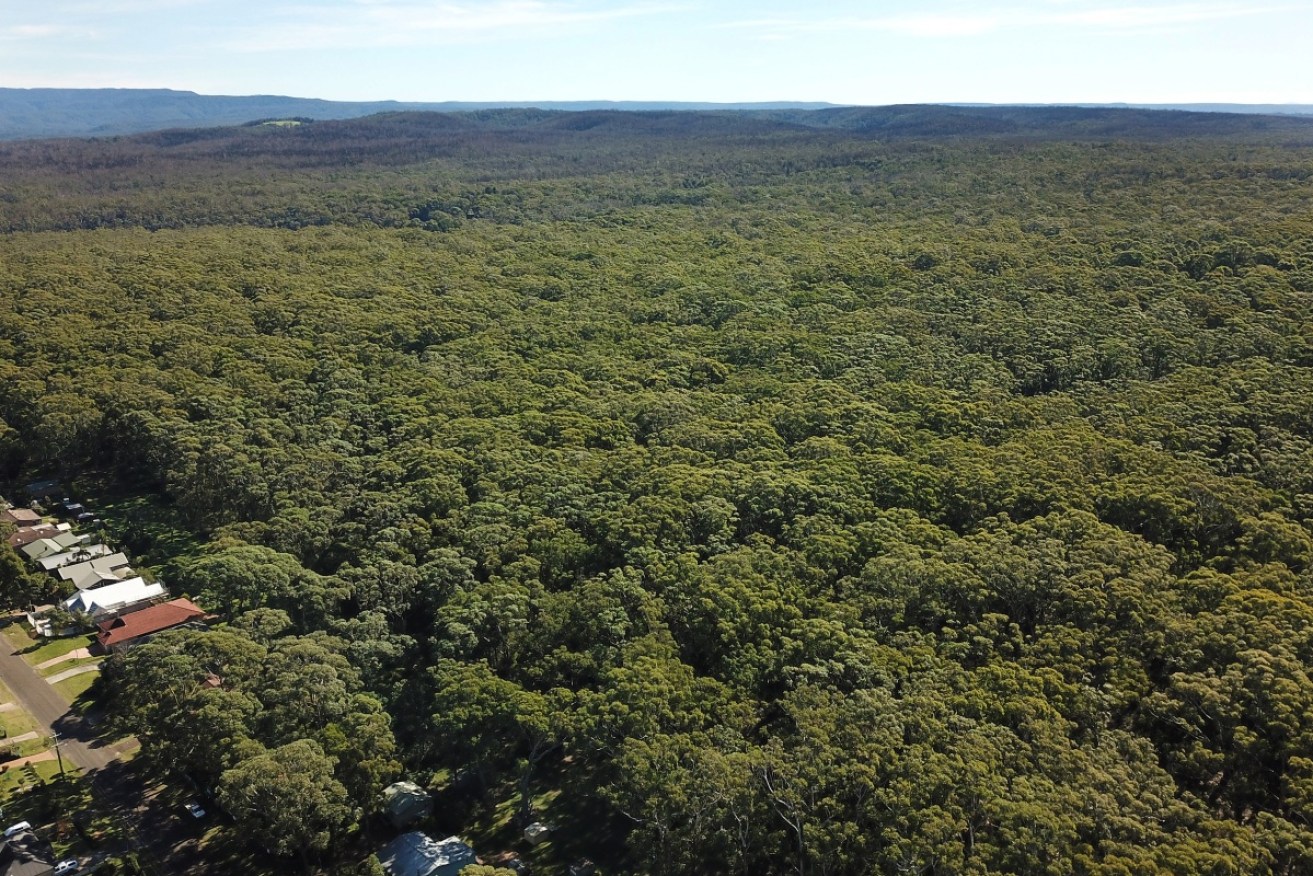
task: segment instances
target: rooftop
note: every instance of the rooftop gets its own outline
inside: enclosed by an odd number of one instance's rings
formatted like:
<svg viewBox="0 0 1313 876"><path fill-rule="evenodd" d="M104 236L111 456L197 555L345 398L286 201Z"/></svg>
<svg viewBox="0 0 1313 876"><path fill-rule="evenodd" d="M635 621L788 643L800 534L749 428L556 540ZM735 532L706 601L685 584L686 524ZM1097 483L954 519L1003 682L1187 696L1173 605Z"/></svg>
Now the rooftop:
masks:
<svg viewBox="0 0 1313 876"><path fill-rule="evenodd" d="M116 618L99 624L98 643L107 650L137 638L166 630L203 617L205 612L186 598L179 598Z"/></svg>
<svg viewBox="0 0 1313 876"><path fill-rule="evenodd" d="M21 527L37 525L41 523L41 516L32 510L23 508L12 508L0 512L0 521L12 523Z"/></svg>
<svg viewBox="0 0 1313 876"><path fill-rule="evenodd" d="M458 838L453 836L440 841L435 841L422 832L411 832L395 838L378 852L378 857L389 876L456 876L464 867L477 861L474 850Z"/></svg>
<svg viewBox="0 0 1313 876"><path fill-rule="evenodd" d="M49 524L42 524L35 526L20 528L7 537L8 544L15 548L19 548L38 540L58 535L61 531L57 526Z"/></svg>

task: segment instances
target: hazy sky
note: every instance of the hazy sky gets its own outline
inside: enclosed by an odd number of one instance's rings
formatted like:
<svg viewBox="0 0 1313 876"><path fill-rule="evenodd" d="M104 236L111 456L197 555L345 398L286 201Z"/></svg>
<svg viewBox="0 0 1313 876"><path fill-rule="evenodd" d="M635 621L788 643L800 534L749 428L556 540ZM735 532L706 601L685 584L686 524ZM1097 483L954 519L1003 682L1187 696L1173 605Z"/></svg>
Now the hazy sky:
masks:
<svg viewBox="0 0 1313 876"><path fill-rule="evenodd" d="M907 102L1313 102L1313 1L1033 0L958 2L951 0L722 0L100 0L0 0L0 87L168 87L214 94L276 94L349 100L547 100L602 99L718 101L811 100L864 104Z"/></svg>

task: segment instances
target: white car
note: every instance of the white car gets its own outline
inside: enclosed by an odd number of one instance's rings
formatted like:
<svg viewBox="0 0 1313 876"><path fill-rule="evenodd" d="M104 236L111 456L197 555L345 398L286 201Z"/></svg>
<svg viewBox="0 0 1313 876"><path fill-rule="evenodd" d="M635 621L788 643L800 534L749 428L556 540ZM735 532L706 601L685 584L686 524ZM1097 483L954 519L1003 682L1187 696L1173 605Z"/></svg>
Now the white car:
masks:
<svg viewBox="0 0 1313 876"><path fill-rule="evenodd" d="M191 816L197 819L203 818L206 814L206 812L196 801L190 801L185 804L187 810Z"/></svg>
<svg viewBox="0 0 1313 876"><path fill-rule="evenodd" d="M70 858L56 864L53 872L55 876L67 876L78 871L80 866L77 858Z"/></svg>
<svg viewBox="0 0 1313 876"><path fill-rule="evenodd" d="M21 821L5 829L4 836L6 839L10 838L19 833L26 831L30 831L32 827L30 823L26 821Z"/></svg>

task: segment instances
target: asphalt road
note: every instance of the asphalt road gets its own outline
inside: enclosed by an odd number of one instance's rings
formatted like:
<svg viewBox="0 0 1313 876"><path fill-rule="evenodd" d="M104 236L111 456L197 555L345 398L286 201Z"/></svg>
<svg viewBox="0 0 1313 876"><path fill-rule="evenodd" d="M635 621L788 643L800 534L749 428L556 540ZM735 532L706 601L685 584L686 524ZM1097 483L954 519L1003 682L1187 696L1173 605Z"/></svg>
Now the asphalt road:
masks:
<svg viewBox="0 0 1313 876"><path fill-rule="evenodd" d="M138 770L139 763L118 761L118 755L138 745L132 737L109 746L96 738L94 727L70 709L70 704L22 658L7 637L0 635L0 678L12 692L14 700L42 726L39 731L49 735L58 730L61 739L60 748L67 766L83 769L94 783L97 804L119 821L125 842L103 849L83 866L88 871L108 854L123 854L133 850L143 855L141 864L149 874L205 872L197 841L205 828L188 817L172 795L163 803L157 801L154 783L143 779Z"/></svg>
<svg viewBox="0 0 1313 876"><path fill-rule="evenodd" d="M41 726L41 731L47 735L60 734L60 750L66 762L85 771L96 771L104 768L116 759L122 746L109 746L96 739L94 729L84 721L82 717L71 711L70 704L20 656L7 637L0 636L0 678L13 694L15 699Z"/></svg>

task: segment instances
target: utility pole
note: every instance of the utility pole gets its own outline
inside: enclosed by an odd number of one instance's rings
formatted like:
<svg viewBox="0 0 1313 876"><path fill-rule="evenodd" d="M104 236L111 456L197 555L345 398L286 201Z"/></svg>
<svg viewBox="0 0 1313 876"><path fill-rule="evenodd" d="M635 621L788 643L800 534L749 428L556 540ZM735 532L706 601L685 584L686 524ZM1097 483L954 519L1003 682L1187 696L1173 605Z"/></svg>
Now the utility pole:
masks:
<svg viewBox="0 0 1313 876"><path fill-rule="evenodd" d="M54 747L56 752L59 765L61 780L66 778L63 760L62 759L62 752L60 746L60 736L58 732L54 732L53 737Z"/></svg>

